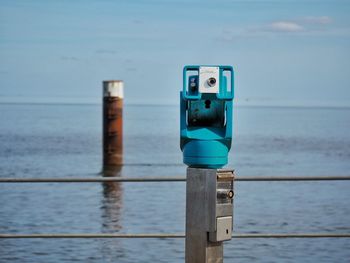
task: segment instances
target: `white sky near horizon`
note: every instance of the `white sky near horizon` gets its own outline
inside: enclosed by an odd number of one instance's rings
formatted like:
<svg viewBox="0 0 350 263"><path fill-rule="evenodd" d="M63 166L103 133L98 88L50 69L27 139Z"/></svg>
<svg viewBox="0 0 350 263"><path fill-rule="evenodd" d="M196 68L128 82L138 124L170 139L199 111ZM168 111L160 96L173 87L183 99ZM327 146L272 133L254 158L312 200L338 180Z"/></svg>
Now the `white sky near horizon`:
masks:
<svg viewBox="0 0 350 263"><path fill-rule="evenodd" d="M247 1L199 1L172 0L168 1L141 0L135 1L12 1L0 0L0 102L100 102L102 94L102 80L121 79L125 82L125 103L160 104L177 104L182 83L182 67L189 64L231 64L235 70L235 92L237 103L246 104L350 106L350 1L341 0Z"/></svg>

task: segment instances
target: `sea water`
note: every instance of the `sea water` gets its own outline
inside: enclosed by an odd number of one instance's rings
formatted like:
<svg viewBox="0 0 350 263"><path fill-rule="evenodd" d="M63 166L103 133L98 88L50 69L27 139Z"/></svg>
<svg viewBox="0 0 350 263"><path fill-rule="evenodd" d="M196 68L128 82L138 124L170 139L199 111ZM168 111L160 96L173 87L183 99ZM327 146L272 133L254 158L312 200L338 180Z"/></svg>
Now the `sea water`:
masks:
<svg viewBox="0 0 350 263"><path fill-rule="evenodd" d="M157 182L151 183L80 183L0 184L0 233L184 233L185 217L185 182ZM228 168L235 168L237 176L350 175L350 108L242 107L236 107L234 115L234 135ZM101 175L102 147L102 105L26 104L0 104L0 177L95 177ZM301 233L305 232L350 233L350 182L344 181L304 182L235 182L234 233ZM0 262L184 262L184 239L0 239ZM158 106L126 105L124 109L124 165L119 173L122 176L185 176L186 170L179 147L179 106ZM234 239L224 243L225 262L350 262L350 239L325 238L321 239Z"/></svg>

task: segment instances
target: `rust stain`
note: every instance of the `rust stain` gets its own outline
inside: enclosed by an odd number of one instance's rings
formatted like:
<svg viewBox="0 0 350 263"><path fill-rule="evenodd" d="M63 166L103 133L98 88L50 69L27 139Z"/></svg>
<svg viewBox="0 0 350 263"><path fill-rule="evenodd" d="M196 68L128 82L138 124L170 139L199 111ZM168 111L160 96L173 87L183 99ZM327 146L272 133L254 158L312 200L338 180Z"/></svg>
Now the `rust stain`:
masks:
<svg viewBox="0 0 350 263"><path fill-rule="evenodd" d="M123 161L123 99L115 97L104 97L103 102L103 161L104 167L113 166L117 166L122 165Z"/></svg>

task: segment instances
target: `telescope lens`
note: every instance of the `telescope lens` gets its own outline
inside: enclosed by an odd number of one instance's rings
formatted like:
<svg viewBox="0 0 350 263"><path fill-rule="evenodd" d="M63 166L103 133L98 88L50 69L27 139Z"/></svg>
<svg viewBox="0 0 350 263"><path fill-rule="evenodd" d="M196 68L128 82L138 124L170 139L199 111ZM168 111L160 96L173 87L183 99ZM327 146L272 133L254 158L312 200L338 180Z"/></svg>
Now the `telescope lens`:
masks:
<svg viewBox="0 0 350 263"><path fill-rule="evenodd" d="M216 79L212 77L208 79L207 82L210 87L211 87L215 86L216 82Z"/></svg>

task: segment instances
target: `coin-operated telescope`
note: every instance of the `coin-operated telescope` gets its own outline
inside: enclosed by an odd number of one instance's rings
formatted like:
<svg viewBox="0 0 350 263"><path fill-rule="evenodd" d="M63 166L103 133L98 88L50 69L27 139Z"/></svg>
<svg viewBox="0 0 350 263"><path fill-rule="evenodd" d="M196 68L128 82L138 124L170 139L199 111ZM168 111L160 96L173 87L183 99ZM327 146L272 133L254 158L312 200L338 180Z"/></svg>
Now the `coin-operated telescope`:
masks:
<svg viewBox="0 0 350 263"><path fill-rule="evenodd" d="M228 153L231 147L232 135L232 108L234 94L233 75L233 70L231 66L185 66L183 72L183 91L181 92L180 145L183 152L183 161L188 166L186 180L186 226L185 259L186 263L205 262L223 262L223 242L232 238L233 226L234 170L221 169L228 161Z"/></svg>
<svg viewBox="0 0 350 263"><path fill-rule="evenodd" d="M230 66L185 66L183 70L183 90L180 96L181 103L180 126L180 146L183 153L183 162L190 167L201 168L210 168L214 169L223 167L228 161L228 153L231 147L232 135L232 108L234 93L234 83L233 68Z"/></svg>

